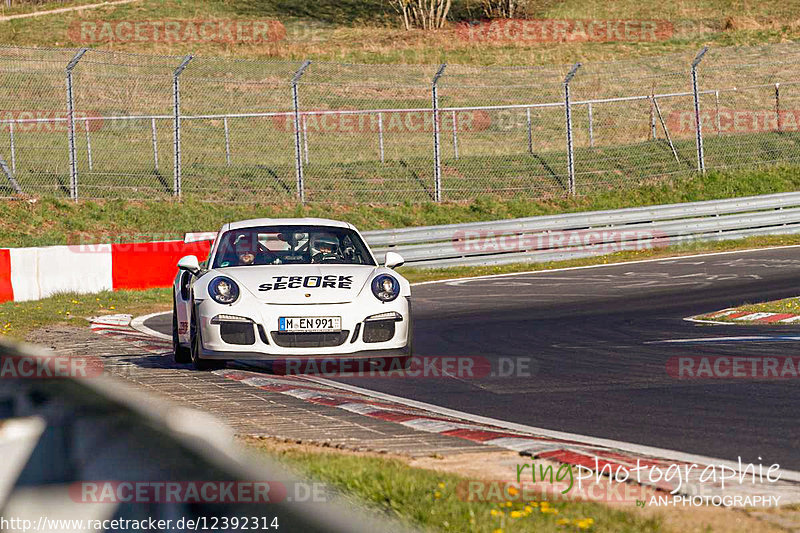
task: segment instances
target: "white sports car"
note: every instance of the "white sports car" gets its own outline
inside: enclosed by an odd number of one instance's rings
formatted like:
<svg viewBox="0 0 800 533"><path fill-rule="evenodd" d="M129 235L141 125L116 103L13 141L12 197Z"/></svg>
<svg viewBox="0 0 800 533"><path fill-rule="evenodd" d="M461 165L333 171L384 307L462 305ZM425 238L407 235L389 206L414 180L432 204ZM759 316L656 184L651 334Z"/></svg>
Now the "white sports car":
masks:
<svg viewBox="0 0 800 533"><path fill-rule="evenodd" d="M197 370L219 368L232 359L329 358L397 358L406 363L411 355L410 288L409 282L392 270L404 262L398 253L387 252L385 266L379 266L360 234L352 225L331 220L306 218L302 219L256 219L225 224L218 234L207 260L201 265L195 256L186 256L179 261L174 286L173 343L175 361L181 363L192 362Z"/></svg>

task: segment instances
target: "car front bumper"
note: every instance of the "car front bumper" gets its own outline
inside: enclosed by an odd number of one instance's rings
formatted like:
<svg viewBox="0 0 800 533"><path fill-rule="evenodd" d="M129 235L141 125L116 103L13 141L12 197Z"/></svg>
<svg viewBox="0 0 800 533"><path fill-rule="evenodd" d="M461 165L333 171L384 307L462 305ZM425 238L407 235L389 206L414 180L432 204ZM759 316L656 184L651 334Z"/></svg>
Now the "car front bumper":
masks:
<svg viewBox="0 0 800 533"><path fill-rule="evenodd" d="M400 297L392 302L384 303L377 300L364 302L360 299L350 303L328 304L275 305L259 302L239 302L233 305L223 305L211 300L204 300L196 304L202 336L201 358L212 359L245 359L318 358L322 359L331 357L354 358L399 357L411 355L411 325L410 298ZM317 343L314 339L325 338L321 335L313 338L309 347L308 336L287 334L277 335L279 317L317 317L340 316L343 342L333 345L323 340ZM238 344L227 342L222 333L222 321L219 315L228 315L248 319L253 329L252 344ZM394 332L390 339L377 342L366 342L367 317L391 312L396 313L400 319L394 319Z"/></svg>

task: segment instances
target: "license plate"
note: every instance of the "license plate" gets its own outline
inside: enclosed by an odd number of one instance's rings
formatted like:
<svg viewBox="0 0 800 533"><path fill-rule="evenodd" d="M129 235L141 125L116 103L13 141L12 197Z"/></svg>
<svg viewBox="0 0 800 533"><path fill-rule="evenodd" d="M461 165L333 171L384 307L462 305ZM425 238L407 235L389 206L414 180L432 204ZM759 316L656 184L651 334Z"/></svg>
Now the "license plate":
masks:
<svg viewBox="0 0 800 533"><path fill-rule="evenodd" d="M279 317L279 332L341 332L341 317Z"/></svg>

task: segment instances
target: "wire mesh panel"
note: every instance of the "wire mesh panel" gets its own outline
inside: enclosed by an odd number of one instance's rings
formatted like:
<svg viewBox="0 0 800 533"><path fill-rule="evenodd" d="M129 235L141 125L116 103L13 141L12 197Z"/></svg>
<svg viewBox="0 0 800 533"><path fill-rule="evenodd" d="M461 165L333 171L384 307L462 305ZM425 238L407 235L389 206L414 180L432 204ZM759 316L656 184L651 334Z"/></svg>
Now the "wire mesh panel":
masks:
<svg viewBox="0 0 800 533"><path fill-rule="evenodd" d="M76 115L75 132L79 197L92 198L124 197L131 198L152 198L171 196L173 187L172 178L171 145L172 73L182 58L169 56L154 56L90 50L78 61L73 74L73 87Z"/></svg>
<svg viewBox="0 0 800 533"><path fill-rule="evenodd" d="M774 45L709 51L698 68L699 87L702 93L700 106L706 168L738 168L772 164L796 164L800 158L800 123L800 92L797 83L797 74L800 69L800 52L796 46Z"/></svg>
<svg viewBox="0 0 800 533"><path fill-rule="evenodd" d="M481 68L449 65L439 83L442 129L442 164L443 198L447 200L465 200L484 193L508 197L521 195L535 197L562 195L567 187L567 171L564 120L563 93L560 82L569 67L537 68Z"/></svg>
<svg viewBox="0 0 800 533"><path fill-rule="evenodd" d="M617 188L632 187L660 181L695 168L693 144L694 128L681 132L674 129L675 118L686 113L694 116L688 70L693 54L677 54L654 60L598 63L582 65L571 83L575 148L576 194Z"/></svg>
<svg viewBox="0 0 800 533"><path fill-rule="evenodd" d="M291 79L302 63L298 61L261 61L194 58L180 76L182 175L183 195L214 201L247 201L276 202L296 199L298 193L296 184Z"/></svg>
<svg viewBox="0 0 800 533"><path fill-rule="evenodd" d="M359 65L324 62L247 60L147 55L91 50L0 47L0 196L23 194L80 198L165 198L173 196L223 202L410 202L470 200L480 195L538 198L620 189L660 182L701 170L797 164L800 157L800 45L788 44L711 50L704 56L689 52L636 60L543 67L484 67L453 65Z"/></svg>
<svg viewBox="0 0 800 533"><path fill-rule="evenodd" d="M372 202L429 201L435 199L433 170L433 123L431 82L437 68L423 66L353 65L313 62L303 75L298 86L298 96L301 113L301 154L307 190L306 198L311 201Z"/></svg>
<svg viewBox="0 0 800 533"><path fill-rule="evenodd" d="M71 49L54 50L44 49L0 47L0 157L23 193L36 195L59 196L69 196L69 162L65 78L65 67L78 51ZM0 196L10 196L18 191L4 171L0 171Z"/></svg>

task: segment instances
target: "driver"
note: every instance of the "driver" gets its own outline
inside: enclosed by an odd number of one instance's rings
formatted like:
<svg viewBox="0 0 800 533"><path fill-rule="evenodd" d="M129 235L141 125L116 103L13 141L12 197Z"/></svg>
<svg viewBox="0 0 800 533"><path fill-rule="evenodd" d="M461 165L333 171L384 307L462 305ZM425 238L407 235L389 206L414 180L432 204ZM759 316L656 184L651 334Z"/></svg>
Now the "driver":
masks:
<svg viewBox="0 0 800 533"><path fill-rule="evenodd" d="M256 257L256 255L251 244L251 240L252 236L247 234L238 235L234 244L235 251L239 266L248 266L254 264Z"/></svg>
<svg viewBox="0 0 800 533"><path fill-rule="evenodd" d="M339 239L335 235L327 233L313 234L310 244L311 256L312 263L319 263L341 259L338 253L339 245Z"/></svg>

